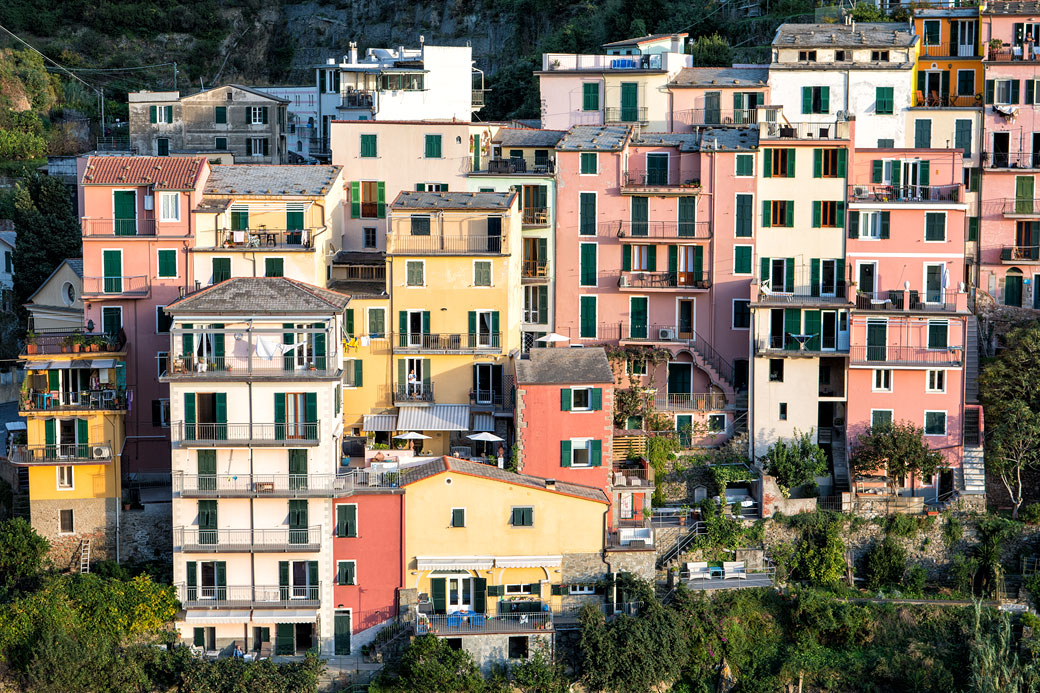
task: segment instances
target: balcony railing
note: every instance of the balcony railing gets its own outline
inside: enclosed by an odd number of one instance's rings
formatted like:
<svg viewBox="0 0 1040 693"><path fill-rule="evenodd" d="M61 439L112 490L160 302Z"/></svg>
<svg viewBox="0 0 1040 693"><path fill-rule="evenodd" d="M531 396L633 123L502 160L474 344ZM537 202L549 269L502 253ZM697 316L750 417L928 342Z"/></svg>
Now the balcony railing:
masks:
<svg viewBox="0 0 1040 693"><path fill-rule="evenodd" d="M459 613L442 615L426 614L420 615L416 627L416 632L421 635L429 633L441 636L450 636L475 633L522 633L553 629L551 612L538 612L536 613L520 613L495 616L473 613Z"/></svg>
<svg viewBox="0 0 1040 693"><path fill-rule="evenodd" d="M236 230L222 229L217 232L216 243L215 247L233 250L282 250L287 249L308 250L313 249L313 239L316 233L321 230L316 228L300 229L286 229L252 228L247 230Z"/></svg>
<svg viewBox="0 0 1040 693"><path fill-rule="evenodd" d="M35 332L26 340L25 355L43 354L48 355L62 353L95 353L120 352L125 349L126 341L126 334L122 329L116 334L94 334L81 329L63 329L59 330L43 330ZM29 364L30 370L33 364Z"/></svg>
<svg viewBox="0 0 1040 693"><path fill-rule="evenodd" d="M11 464L28 466L37 465L103 464L112 461L112 446L108 443L94 443L90 444L29 445L12 445L10 459Z"/></svg>
<svg viewBox="0 0 1040 693"><path fill-rule="evenodd" d="M522 266L522 278L541 278L548 279L547 268L548 270L548 260L524 260Z"/></svg>
<svg viewBox="0 0 1040 693"><path fill-rule="evenodd" d="M91 297L95 298L109 296L113 297L126 296L144 296L148 294L150 286L148 276L109 276L103 277L89 276L84 278L83 297Z"/></svg>
<svg viewBox="0 0 1040 693"><path fill-rule="evenodd" d="M257 356L211 356L202 357L191 355L171 358L169 370L163 375L170 378L183 379L189 378L206 379L224 378L229 379L253 376L283 377L287 379L302 377L314 377L325 378L339 375L338 361L334 355L320 356L313 356L307 365L301 365L291 356L276 356L270 360Z"/></svg>
<svg viewBox="0 0 1040 693"><path fill-rule="evenodd" d="M661 271L623 271L620 276L619 283L619 288L651 289L660 289L677 288L685 290L699 289L704 290L710 289L712 284L711 280L706 278L706 272L691 272L685 273Z"/></svg>
<svg viewBox="0 0 1040 693"><path fill-rule="evenodd" d="M320 606L320 585L263 586L245 585L218 586L214 585L188 585L180 583L176 585L178 598L184 608L314 608Z"/></svg>
<svg viewBox="0 0 1040 693"><path fill-rule="evenodd" d="M648 123L648 109L645 107L605 107L605 124L639 123L644 124Z"/></svg>
<svg viewBox="0 0 1040 693"><path fill-rule="evenodd" d="M692 350L725 381L732 384L734 373L733 365L718 352L707 339L695 332L690 325L641 325L622 322L614 323L601 323L598 327L598 338L607 341L624 341L647 342L680 343L687 345Z"/></svg>
<svg viewBox="0 0 1040 693"><path fill-rule="evenodd" d="M478 234L463 236L423 235L413 235L399 233L391 235L387 253L393 254L465 255L484 254L508 254L508 245L505 236Z"/></svg>
<svg viewBox="0 0 1040 693"><path fill-rule="evenodd" d="M476 408L485 409L490 408L497 411L510 411L514 406L514 390L510 387L507 391L487 389L470 390L469 395L469 400L471 405Z"/></svg>
<svg viewBox="0 0 1040 693"><path fill-rule="evenodd" d="M670 240L680 241L687 240L708 239L712 236L710 224L706 221L697 222L659 221L636 222L628 221L599 222L597 231L599 236L614 236L627 240L637 241L641 239Z"/></svg>
<svg viewBox="0 0 1040 693"><path fill-rule="evenodd" d="M71 391L46 391L28 390L20 393L20 410L25 411L72 410L102 410L115 411L127 409L127 389L111 388L113 389L95 389Z"/></svg>
<svg viewBox="0 0 1040 693"><path fill-rule="evenodd" d="M794 276L794 286L787 291L786 287L781 292L770 287L772 282L767 281L760 284L761 290L758 296L757 303L768 305L775 305L801 303L847 303L846 282L842 279L834 279L826 284L822 283L818 277L814 284L810 276Z"/></svg>
<svg viewBox="0 0 1040 693"><path fill-rule="evenodd" d="M954 107L958 108L977 107L982 107L983 103L981 98L974 95L965 95L943 94L932 92L928 94L917 92L914 98L914 107L919 108L949 108Z"/></svg>
<svg viewBox="0 0 1040 693"><path fill-rule="evenodd" d="M797 122L793 123L779 122L763 122L760 131L760 138L770 140L800 139L809 140L844 140L849 138L848 122L841 121L833 122Z"/></svg>
<svg viewBox="0 0 1040 693"><path fill-rule="evenodd" d="M314 552L320 550L322 532L320 525L303 528L250 529L204 529L197 527L179 527L175 529L175 538L182 550L188 552L258 552L262 551L283 552Z"/></svg>
<svg viewBox="0 0 1040 693"><path fill-rule="evenodd" d="M1033 169L1040 168L1040 152L990 152L984 151L982 154L983 165L987 168Z"/></svg>
<svg viewBox="0 0 1040 693"><path fill-rule="evenodd" d="M756 340L756 353L782 352L792 354L804 353L815 354L843 354L848 352L848 348L839 348L839 341L836 335L829 335L826 344L821 334L799 334L785 333L781 335L772 335Z"/></svg>
<svg viewBox="0 0 1040 693"><path fill-rule="evenodd" d="M547 175L555 172L555 162L551 159L529 165L526 159L519 157L514 158L495 158L484 161L485 167L471 171L472 173L498 175L530 174L535 175Z"/></svg>
<svg viewBox="0 0 1040 693"><path fill-rule="evenodd" d="M922 292L914 290L885 290L876 293L857 292L855 299L856 310L875 311L956 311L959 292L952 290L938 290Z"/></svg>
<svg viewBox="0 0 1040 693"><path fill-rule="evenodd" d="M501 333L396 333L398 351L430 352L443 353L466 353L472 351L499 351L501 347Z"/></svg>
<svg viewBox="0 0 1040 693"><path fill-rule="evenodd" d="M1040 246L1003 246L1001 253L1001 258L1002 262L1018 263L1023 262L1035 263L1040 261Z"/></svg>
<svg viewBox="0 0 1040 693"><path fill-rule="evenodd" d="M577 54L543 53L542 58L542 71L592 70L596 71L611 70L662 70L666 68L665 56L658 54L635 56L625 56L594 54Z"/></svg>
<svg viewBox="0 0 1040 693"><path fill-rule="evenodd" d="M675 117L678 122L690 126L720 126L725 125L729 126L752 125L758 123L758 110L754 108L742 109L720 107L716 108L687 109L677 113Z"/></svg>
<svg viewBox="0 0 1040 693"><path fill-rule="evenodd" d="M669 188L674 192L695 193L701 191L701 184L699 180L693 179L681 181L670 175L668 171L627 171L623 173L622 186L622 192L639 192L643 190L658 190L664 188Z"/></svg>
<svg viewBox="0 0 1040 693"><path fill-rule="evenodd" d="M923 44L920 49L920 57L937 57L941 58L950 57L981 57L980 47L975 45L962 45L958 43L944 42L931 45Z"/></svg>
<svg viewBox="0 0 1040 693"><path fill-rule="evenodd" d="M434 396L434 389L432 384L424 383L395 383L393 387L393 398L395 403L431 403L435 401Z"/></svg>
<svg viewBox="0 0 1040 693"><path fill-rule="evenodd" d="M82 217L81 222L83 237L153 237L157 235L167 235L160 232L171 225L157 225L156 219L142 219L136 218L124 219ZM187 224L178 228L176 234L170 234L183 237L187 234Z"/></svg>
<svg viewBox="0 0 1040 693"><path fill-rule="evenodd" d="M901 185L871 184L849 185L849 202L856 203L955 203L962 201L961 194L963 186L959 184L945 185Z"/></svg>
<svg viewBox="0 0 1040 693"><path fill-rule="evenodd" d="M962 350L958 347L950 347L943 349L930 349L926 347L884 345L886 346L853 345L850 350L850 362L862 364L878 364L918 366L947 365L960 365L962 361Z"/></svg>
<svg viewBox="0 0 1040 693"><path fill-rule="evenodd" d="M291 445L317 445L320 438L320 422L256 423L189 423L177 421L172 423L171 432L173 441L185 446L255 446L274 445L278 446Z"/></svg>
<svg viewBox="0 0 1040 693"><path fill-rule="evenodd" d="M374 107L375 99L374 93L369 91L348 91L341 96L341 100L338 107L345 109L370 109Z"/></svg>
<svg viewBox="0 0 1040 693"><path fill-rule="evenodd" d="M526 226L546 226L549 222L549 215L547 207L525 207L522 211L522 224Z"/></svg>
<svg viewBox="0 0 1040 693"><path fill-rule="evenodd" d="M655 408L664 411L687 411L700 412L724 410L727 406L727 401L725 395L720 393L667 393L656 395L655 400Z"/></svg>
<svg viewBox="0 0 1040 693"><path fill-rule="evenodd" d="M399 472L379 472L367 469L355 469L343 474L215 474L211 475L174 473L172 479L173 491L184 497L200 498L273 497L297 498L346 496L358 491L398 488L399 484Z"/></svg>
<svg viewBox="0 0 1040 693"><path fill-rule="evenodd" d="M996 62L1031 62L1040 61L1040 46L1033 45L1029 47L1025 47L1021 45L1013 46L1009 45L1005 45L999 48L988 48L985 57L986 60Z"/></svg>
<svg viewBox="0 0 1040 693"><path fill-rule="evenodd" d="M481 89L473 88L471 91L471 104L474 109L482 107L485 105L485 95L486 89Z"/></svg>
<svg viewBox="0 0 1040 693"><path fill-rule="evenodd" d="M628 527L623 526L616 529L606 530L604 537L604 544L606 549L654 549L655 530L651 527L643 526Z"/></svg>
<svg viewBox="0 0 1040 693"><path fill-rule="evenodd" d="M309 140L309 152L313 154L330 154L329 138L323 137L311 137Z"/></svg>
<svg viewBox="0 0 1040 693"><path fill-rule="evenodd" d="M1004 198L1002 213L1006 216L1040 216L1040 199L1020 198Z"/></svg>

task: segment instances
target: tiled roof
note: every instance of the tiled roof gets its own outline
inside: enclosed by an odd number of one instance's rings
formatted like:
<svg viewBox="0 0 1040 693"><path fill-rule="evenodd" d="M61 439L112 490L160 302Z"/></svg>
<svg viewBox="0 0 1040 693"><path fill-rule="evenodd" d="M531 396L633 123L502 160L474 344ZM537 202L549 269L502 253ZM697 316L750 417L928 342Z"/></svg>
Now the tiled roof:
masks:
<svg viewBox="0 0 1040 693"><path fill-rule="evenodd" d="M511 207L516 196L517 192L420 192L402 191L391 205L393 209L448 209L471 210L503 210Z"/></svg>
<svg viewBox="0 0 1040 693"><path fill-rule="evenodd" d="M602 48L619 47L654 42L659 40L672 38L676 36L685 38L689 35L685 32L680 34L668 33L651 34L641 37L623 40L602 44Z"/></svg>
<svg viewBox="0 0 1040 693"><path fill-rule="evenodd" d="M700 135L696 133L641 133L632 137L629 145L636 146L665 146L678 147L680 151L687 152L698 151L700 144Z"/></svg>
<svg viewBox="0 0 1040 693"><path fill-rule="evenodd" d="M613 384L614 374L603 347L570 348L554 347L531 349L528 357L515 360L518 383L541 384Z"/></svg>
<svg viewBox="0 0 1040 693"><path fill-rule="evenodd" d="M72 270L78 277L83 278L83 262L81 258L74 259L69 259L65 261Z"/></svg>
<svg viewBox="0 0 1040 693"><path fill-rule="evenodd" d="M239 277L230 279L180 298L167 306L166 311L174 315L191 314L266 315L330 315L342 311L350 301L349 296L286 278L264 277Z"/></svg>
<svg viewBox="0 0 1040 693"><path fill-rule="evenodd" d="M776 47L826 47L845 48L868 47L911 47L918 40L906 23L885 22L858 23L854 25L834 24L783 24L778 29L772 45Z"/></svg>
<svg viewBox="0 0 1040 693"><path fill-rule="evenodd" d="M1023 2L1001 1L988 2L982 14L1028 15L1033 15L1040 14L1040 2Z"/></svg>
<svg viewBox="0 0 1040 693"><path fill-rule="evenodd" d="M239 165L217 165L213 167L204 189L205 195L280 195L323 196L328 193L342 170L342 166L237 164Z"/></svg>
<svg viewBox="0 0 1040 693"><path fill-rule="evenodd" d="M628 140L632 131L631 126L625 125L603 126L590 126L578 125L571 128L557 146L557 151L620 151Z"/></svg>
<svg viewBox="0 0 1040 693"><path fill-rule="evenodd" d="M498 131L493 141L504 146L527 147L543 147L554 148L565 135L565 131L558 130L525 129L515 128L503 128Z"/></svg>
<svg viewBox="0 0 1040 693"><path fill-rule="evenodd" d="M602 489L557 480L553 487L548 487L544 478L514 473L497 467L446 456L434 460L401 470L401 484L405 486L444 472L456 472L522 486L554 492L604 503L609 501Z"/></svg>
<svg viewBox="0 0 1040 693"><path fill-rule="evenodd" d="M81 183L85 185L133 186L147 185L152 186L157 190L190 190L194 188L205 162L205 158L195 157L104 156L90 156L88 160Z"/></svg>
<svg viewBox="0 0 1040 693"><path fill-rule="evenodd" d="M669 86L680 87L765 87L768 82L768 66L761 67L697 67L681 69Z"/></svg>
<svg viewBox="0 0 1040 693"><path fill-rule="evenodd" d="M385 252L340 250L332 259L332 265L360 265L385 266Z"/></svg>
<svg viewBox="0 0 1040 693"><path fill-rule="evenodd" d="M757 149L759 145L759 128L753 127L713 127L711 128L702 128L700 132L701 138L700 147L701 151L737 151Z"/></svg>

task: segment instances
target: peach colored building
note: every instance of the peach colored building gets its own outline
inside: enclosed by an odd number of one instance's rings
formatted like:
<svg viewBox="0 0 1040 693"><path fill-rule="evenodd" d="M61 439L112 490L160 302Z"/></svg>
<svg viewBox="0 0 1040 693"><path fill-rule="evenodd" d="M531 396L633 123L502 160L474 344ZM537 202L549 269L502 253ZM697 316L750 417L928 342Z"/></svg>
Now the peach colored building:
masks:
<svg viewBox="0 0 1040 693"><path fill-rule="evenodd" d="M687 132L698 126L751 125L758 123L758 107L769 103L768 76L768 66L752 67L691 67L682 69L667 86L671 99L672 129L677 132Z"/></svg>

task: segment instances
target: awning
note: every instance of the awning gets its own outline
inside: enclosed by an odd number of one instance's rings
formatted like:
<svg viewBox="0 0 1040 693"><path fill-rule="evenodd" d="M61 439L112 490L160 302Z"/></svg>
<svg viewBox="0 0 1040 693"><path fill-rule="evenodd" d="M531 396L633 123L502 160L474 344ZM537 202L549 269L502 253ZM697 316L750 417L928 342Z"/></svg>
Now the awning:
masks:
<svg viewBox="0 0 1040 693"><path fill-rule="evenodd" d="M117 365L115 359L95 359L90 362L90 368L101 369L113 368Z"/></svg>
<svg viewBox="0 0 1040 693"><path fill-rule="evenodd" d="M485 570L493 568L493 556L466 556L444 557L431 557L417 556L417 570L454 570L458 569L467 570Z"/></svg>
<svg viewBox="0 0 1040 693"><path fill-rule="evenodd" d="M494 432L494 419L491 414L477 413L473 415L473 425L471 430L475 432Z"/></svg>
<svg viewBox="0 0 1040 693"><path fill-rule="evenodd" d="M378 415L364 415L363 420L363 430L369 432L392 432L397 430L397 415L391 414L380 414Z"/></svg>
<svg viewBox="0 0 1040 693"><path fill-rule="evenodd" d="M396 430L409 431L469 431L470 410L468 405L444 404L426 407L416 406L400 406Z"/></svg>
<svg viewBox="0 0 1040 693"><path fill-rule="evenodd" d="M187 610L185 618L185 622L198 623L248 623L250 619L250 610Z"/></svg>
<svg viewBox="0 0 1040 693"><path fill-rule="evenodd" d="M317 610L312 610L276 609L278 610L253 610L252 622L263 623L313 623L317 621Z"/></svg>
<svg viewBox="0 0 1040 693"><path fill-rule="evenodd" d="M60 360L55 360L50 362L46 367L46 369L61 369L68 368L72 367L72 360L68 359L64 359Z"/></svg>
<svg viewBox="0 0 1040 693"><path fill-rule="evenodd" d="M552 567L559 567L562 562L562 555L544 555L540 556L519 556L495 557L495 566L498 568L529 568Z"/></svg>
<svg viewBox="0 0 1040 693"><path fill-rule="evenodd" d="M7 431L11 432L18 431L27 431L27 425L25 421L13 421L5 423L5 427Z"/></svg>

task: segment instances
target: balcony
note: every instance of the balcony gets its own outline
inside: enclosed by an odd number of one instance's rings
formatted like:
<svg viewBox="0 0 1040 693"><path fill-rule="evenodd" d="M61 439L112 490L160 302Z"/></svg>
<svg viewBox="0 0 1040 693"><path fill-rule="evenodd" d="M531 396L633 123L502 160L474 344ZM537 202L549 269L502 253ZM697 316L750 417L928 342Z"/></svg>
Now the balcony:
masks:
<svg viewBox="0 0 1040 693"><path fill-rule="evenodd" d="M849 124L845 121L823 122L800 122L792 123L776 121L772 122L763 122L760 131L760 140L849 140Z"/></svg>
<svg viewBox="0 0 1040 693"><path fill-rule="evenodd" d="M488 89L483 89L473 88L471 91L471 106L473 110L477 110L485 106L485 95Z"/></svg>
<svg viewBox="0 0 1040 693"><path fill-rule="evenodd" d="M929 203L946 204L963 202L962 193L963 185L959 184L945 185L902 185L872 184L849 185L849 203L869 204L882 203L886 204L897 203Z"/></svg>
<svg viewBox="0 0 1040 693"><path fill-rule="evenodd" d="M591 54L574 54L544 53L542 71L579 71L588 70L599 72L606 70L616 70L623 71L642 70L661 71L666 69L665 56L660 54L632 56L626 56Z"/></svg>
<svg viewBox="0 0 1040 693"><path fill-rule="evenodd" d="M1003 246L1001 253L1001 262L1008 264L1040 264L1040 246Z"/></svg>
<svg viewBox="0 0 1040 693"><path fill-rule="evenodd" d="M850 348L850 363L854 365L866 365L879 366L885 363L885 367L898 366L960 366L963 362L961 347L949 347L945 349L930 349L926 347L908 346L873 346L855 345Z"/></svg>
<svg viewBox="0 0 1040 693"><path fill-rule="evenodd" d="M981 108L984 104L980 97L973 95L963 95L943 94L932 92L926 95L921 92L915 92L913 108Z"/></svg>
<svg viewBox="0 0 1040 693"><path fill-rule="evenodd" d="M781 335L773 335L755 340L756 354L781 354L787 356L808 356L813 357L833 355L840 356L848 354L848 347L840 348L837 334L828 335L814 334L816 335L785 333Z"/></svg>
<svg viewBox="0 0 1040 693"><path fill-rule="evenodd" d="M317 446L320 440L320 422L258 423L196 423L174 422L171 425L171 434L173 442L183 447L252 447L273 446L277 447L298 446Z"/></svg>
<svg viewBox="0 0 1040 693"><path fill-rule="evenodd" d="M548 225L549 221L549 211L547 207L526 207L522 209L522 225L525 227L543 227Z"/></svg>
<svg viewBox="0 0 1040 693"><path fill-rule="evenodd" d="M125 353L126 335L122 329L116 334L94 334L82 329L60 329L58 330L42 330L32 333L27 338L24 355L49 355L63 353ZM37 366L30 362L26 367L30 370Z"/></svg>
<svg viewBox="0 0 1040 693"><path fill-rule="evenodd" d="M684 273L661 271L622 271L618 283L620 289L650 290L657 289L681 289L685 291L704 291L711 289L712 283L710 279L703 278L706 273Z"/></svg>
<svg viewBox="0 0 1040 693"><path fill-rule="evenodd" d="M445 354L498 353L501 349L501 333L397 333L397 352L403 354L418 354L422 353Z"/></svg>
<svg viewBox="0 0 1040 693"><path fill-rule="evenodd" d="M412 235L404 233L396 233L389 236L387 253L402 255L482 255L486 254L499 255L509 253L506 236L479 234L451 236L437 235Z"/></svg>
<svg viewBox="0 0 1040 693"><path fill-rule="evenodd" d="M420 614L415 630L419 635L432 634L444 637L451 637L472 634L499 634L526 633L553 629L552 612L520 613L492 616L476 613L459 613L450 614Z"/></svg>
<svg viewBox="0 0 1040 693"><path fill-rule="evenodd" d="M161 375L161 381L186 380L231 380L260 377L271 380L324 379L340 376L340 362L337 349L339 342L338 335L323 327L296 327L290 330L271 328L224 328L200 326L187 329L178 326L170 330L169 352L170 356L168 371Z"/></svg>
<svg viewBox="0 0 1040 693"><path fill-rule="evenodd" d="M621 188L621 194L658 195L689 195L701 192L701 182L697 179L691 179L681 182L670 175L668 171L624 171Z"/></svg>
<svg viewBox="0 0 1040 693"><path fill-rule="evenodd" d="M122 411L127 409L127 389L114 387L109 389L95 389L71 391L49 391L29 389L20 393L19 409L24 412L31 411L60 411L64 410L103 411Z"/></svg>
<svg viewBox="0 0 1040 693"><path fill-rule="evenodd" d="M320 606L320 585L294 586L266 586L244 585L239 586L189 585L181 583L176 585L178 599L184 608L218 608L222 609L235 608L316 608Z"/></svg>
<svg viewBox="0 0 1040 693"><path fill-rule="evenodd" d="M308 151L313 155L330 155L330 151L329 138L325 137L311 137L309 140L309 147Z"/></svg>
<svg viewBox="0 0 1040 693"><path fill-rule="evenodd" d="M273 229L261 227L244 230L234 230L222 229L217 231L216 238L216 244L213 249L250 251L279 250L314 251L313 240L316 234L324 230L323 228L294 229ZM201 249L201 245L196 248Z"/></svg>
<svg viewBox="0 0 1040 693"><path fill-rule="evenodd" d="M951 290L944 291L940 290L924 292L922 301L922 293L916 290L888 290L873 293L857 292L855 299L855 309L859 311L881 311L954 312L958 310L958 296L964 295L957 291ZM966 310L966 296L962 310Z"/></svg>
<svg viewBox="0 0 1040 693"><path fill-rule="evenodd" d="M1040 199L1031 199L1005 198L1003 202L1002 213L1005 218L1030 218L1040 216Z"/></svg>
<svg viewBox="0 0 1040 693"><path fill-rule="evenodd" d="M89 464L101 464L110 463L113 459L111 443L45 445L13 445L9 459L11 465L22 466L41 466Z"/></svg>
<svg viewBox="0 0 1040 693"><path fill-rule="evenodd" d="M720 107L716 108L686 109L678 112L674 115L678 123L692 127L701 126L730 126L753 125L759 123L757 108L741 109Z"/></svg>
<svg viewBox="0 0 1040 693"><path fill-rule="evenodd" d="M648 109L645 107L605 107L605 124L633 124L648 125Z"/></svg>
<svg viewBox="0 0 1040 693"><path fill-rule="evenodd" d="M270 360L259 356L212 356L202 357L191 355L171 358L169 369L162 377L164 381L179 380L238 380L246 378L261 377L273 380L338 378L341 372L334 354L323 357L317 355L306 365L300 365L291 357L276 356Z"/></svg>
<svg viewBox="0 0 1040 693"><path fill-rule="evenodd" d="M523 284L538 284L549 282L548 269L548 260L527 260L525 259L522 264L522 271L521 276Z"/></svg>
<svg viewBox="0 0 1040 693"><path fill-rule="evenodd" d="M1040 168L1040 152L991 152L983 151L982 156L983 166L987 168L996 169L1035 169Z"/></svg>
<svg viewBox="0 0 1040 693"><path fill-rule="evenodd" d="M615 462L612 467L610 481L612 486L618 488L634 488L641 487L653 490L655 483L655 473L652 466L648 466L638 461L631 461L627 462ZM642 526L642 522L637 521L639 526Z"/></svg>
<svg viewBox="0 0 1040 693"><path fill-rule="evenodd" d="M980 47L973 45L962 45L958 43L943 42L932 45L922 44L920 50L920 57L935 58L949 58L953 57L968 58L978 58L982 56Z"/></svg>
<svg viewBox="0 0 1040 693"><path fill-rule="evenodd" d="M845 280L841 279L835 279L827 284L823 284L818 277L815 284L805 281L808 277L802 277L795 280L795 286L789 291L781 291L773 290L767 282L761 283L756 305L773 306L791 305L840 304L848 304Z"/></svg>
<svg viewBox="0 0 1040 693"><path fill-rule="evenodd" d="M84 280L82 297L95 299L133 297L146 297L150 292L149 276L107 276L103 277L87 276Z"/></svg>
<svg viewBox="0 0 1040 693"><path fill-rule="evenodd" d="M375 105L375 93L371 91L355 90L351 90L341 95L341 100L337 108L342 109L373 109Z"/></svg>
<svg viewBox="0 0 1040 693"><path fill-rule="evenodd" d="M622 526L615 529L607 530L604 537L604 545L607 550L655 550L655 533L653 528L642 526L642 521L637 521L640 526Z"/></svg>
<svg viewBox="0 0 1040 693"><path fill-rule="evenodd" d="M81 221L82 233L84 237L110 237L131 238L136 237L153 238L157 236L170 236L183 237L187 235L186 231L187 226L175 226L177 233L163 233L164 229L174 225L158 225L155 219L140 219L136 218L126 219L83 217Z"/></svg>
<svg viewBox="0 0 1040 693"><path fill-rule="evenodd" d="M988 47L985 60L992 62L1031 62L1040 61L1040 46L1032 46L1032 52L1020 45L1009 45L1005 44L999 48Z"/></svg>
<svg viewBox="0 0 1040 693"><path fill-rule="evenodd" d="M706 221L697 222L659 221L636 222L628 221L599 222L597 231L600 236L616 236L624 242L679 242L710 239L712 235L710 224Z"/></svg>
<svg viewBox="0 0 1040 693"><path fill-rule="evenodd" d="M322 530L319 525L303 528L251 529L201 529L197 527L179 527L174 530L176 542L184 552L314 552L320 551Z"/></svg>
<svg viewBox="0 0 1040 693"><path fill-rule="evenodd" d="M491 411L501 413L511 412L515 405L514 390L510 387L506 392L499 389L490 389L470 390L469 395L470 404L473 409L483 411Z"/></svg>
<svg viewBox="0 0 1040 693"><path fill-rule="evenodd" d="M343 474L241 474L203 475L174 472L172 479L173 491L186 498L285 498L344 497L358 492L391 490L399 487L399 474L395 472L379 472L366 469L353 469Z"/></svg>
<svg viewBox="0 0 1040 693"><path fill-rule="evenodd" d="M540 175L552 175L555 171L555 162L551 159L531 165L522 157L514 158L495 158L484 161L485 168L470 171L470 173L480 175L515 175L519 174Z"/></svg>
<svg viewBox="0 0 1040 693"><path fill-rule="evenodd" d="M697 412L720 411L728 407L725 395L720 393L667 393L655 395L655 409L662 411L681 412Z"/></svg>
<svg viewBox="0 0 1040 693"><path fill-rule="evenodd" d="M392 393L394 402L394 406L401 406L431 404L435 402L433 385L428 383L395 383L392 389Z"/></svg>

